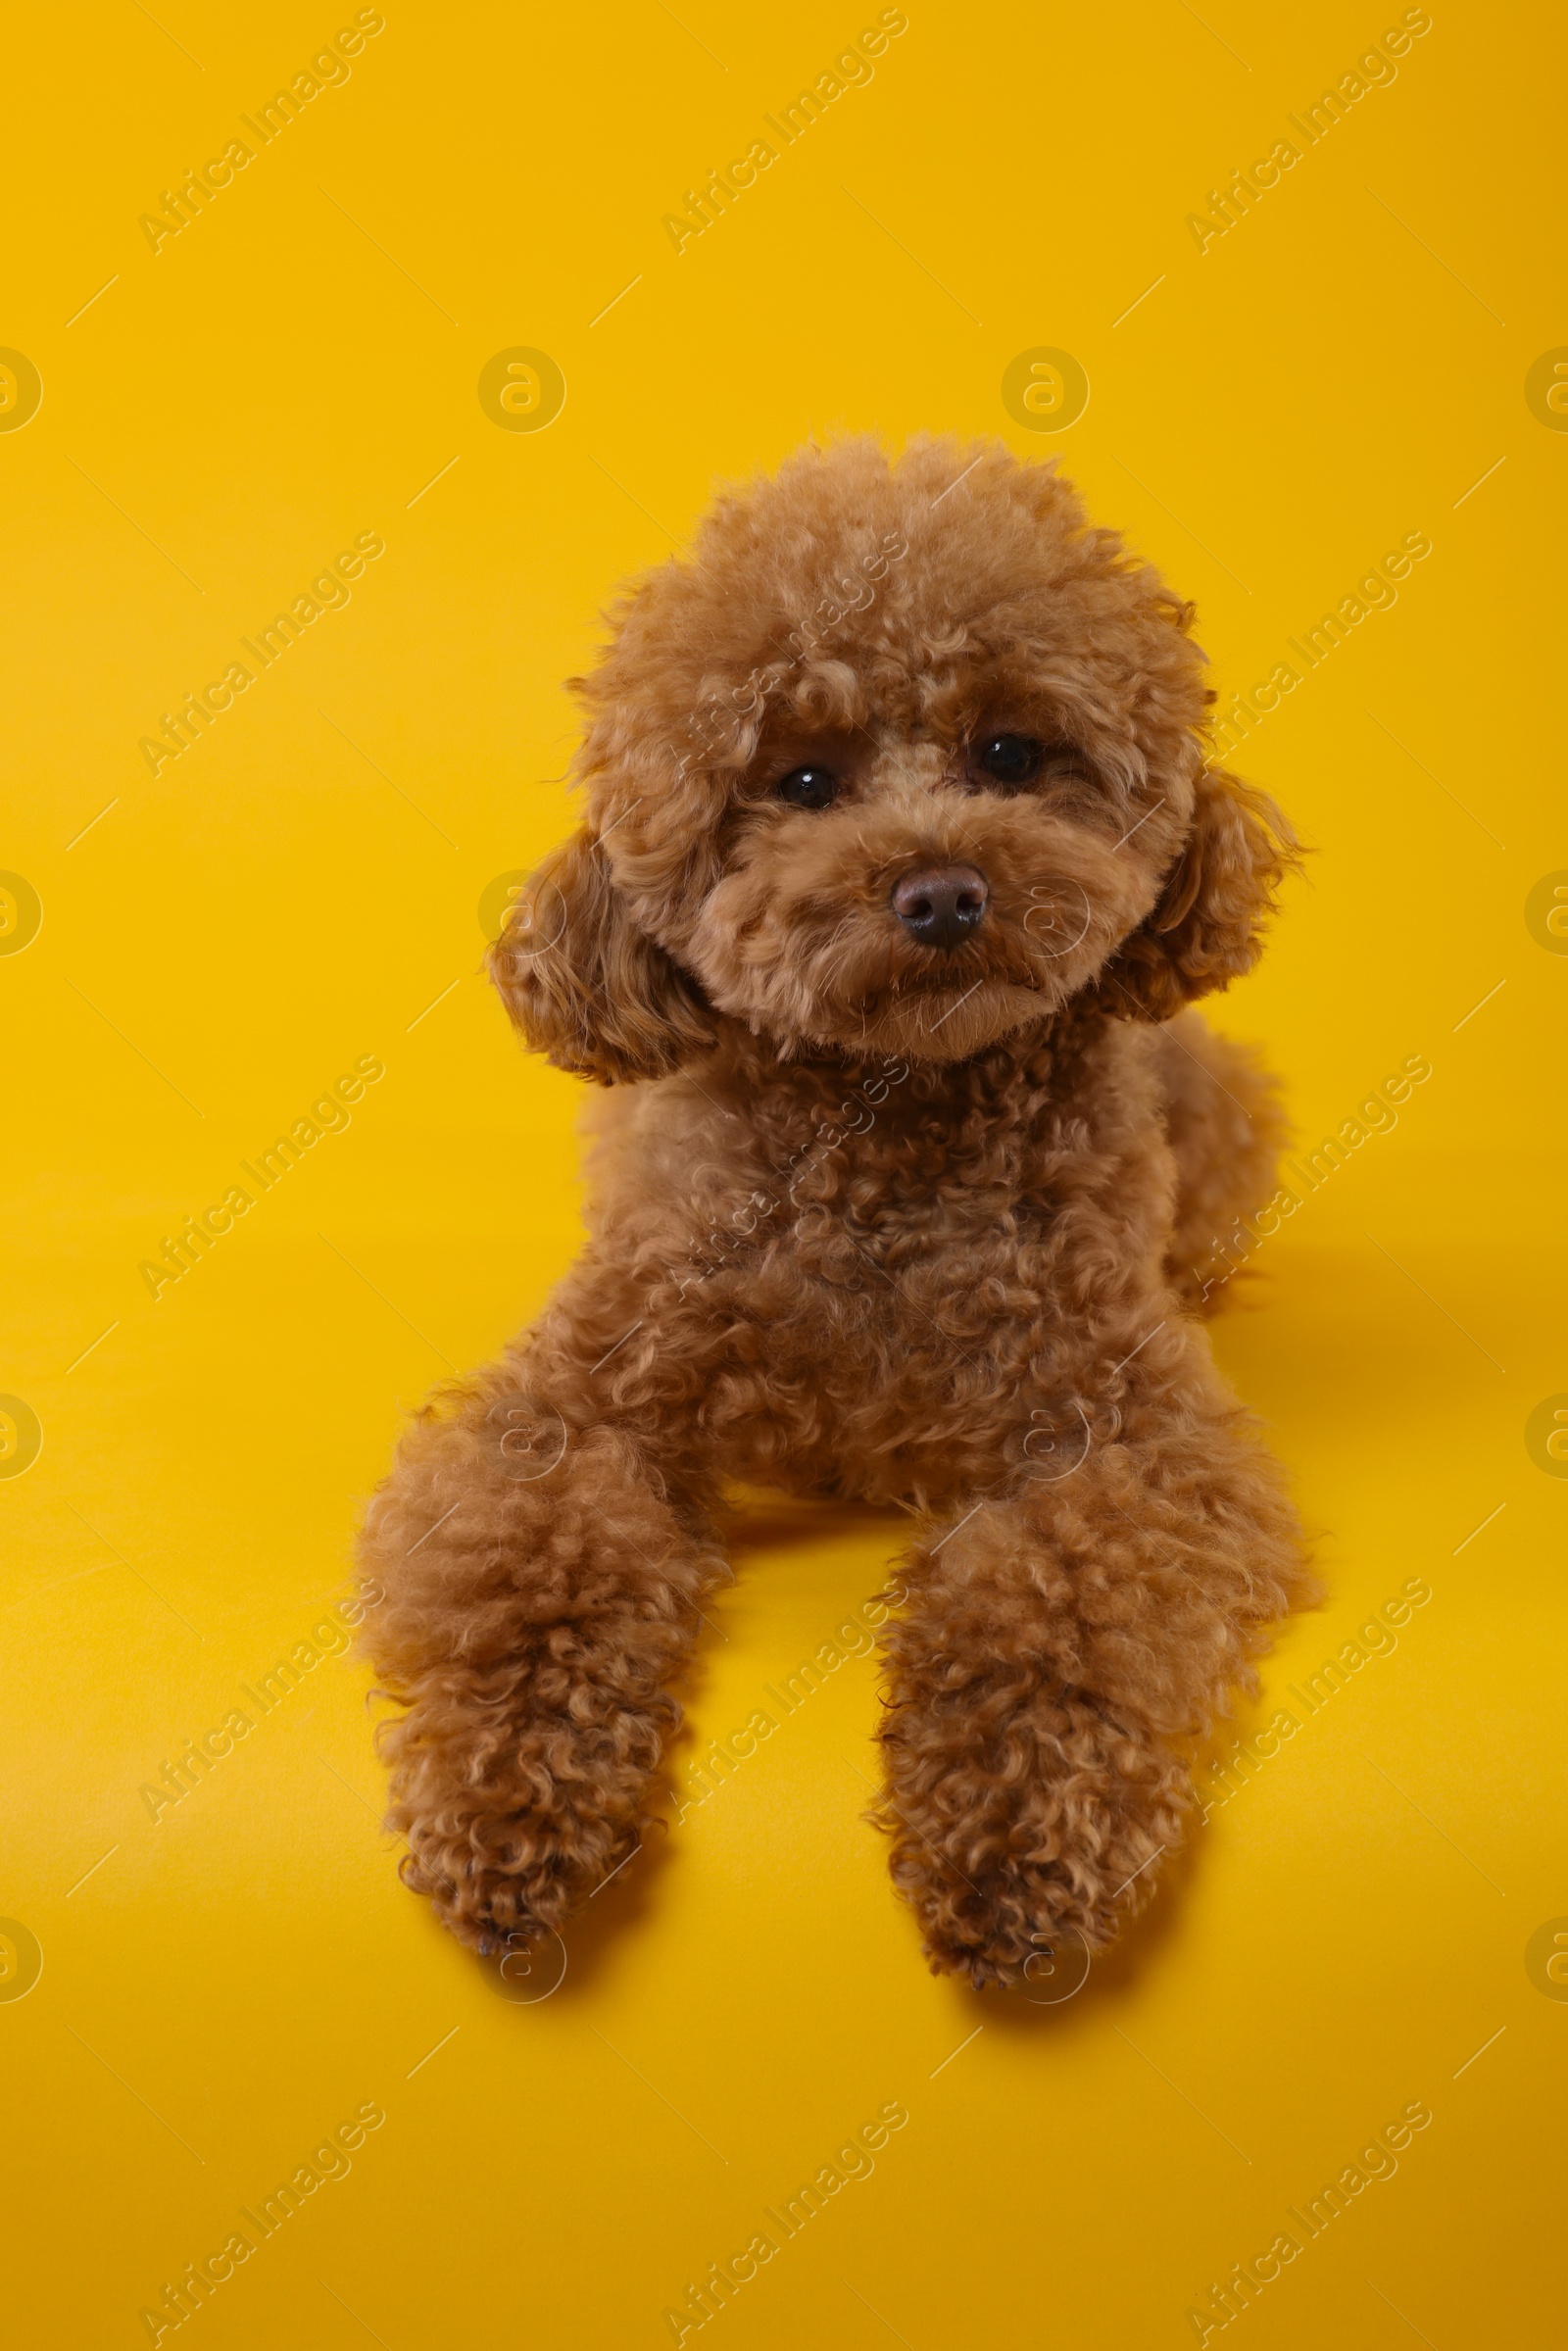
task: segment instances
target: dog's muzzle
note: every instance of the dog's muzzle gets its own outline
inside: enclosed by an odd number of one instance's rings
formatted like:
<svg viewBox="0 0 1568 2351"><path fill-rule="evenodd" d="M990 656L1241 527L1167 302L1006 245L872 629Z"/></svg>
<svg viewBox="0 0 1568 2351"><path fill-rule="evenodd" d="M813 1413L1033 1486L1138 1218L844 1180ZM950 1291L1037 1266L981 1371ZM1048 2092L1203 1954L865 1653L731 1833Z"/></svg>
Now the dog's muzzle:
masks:
<svg viewBox="0 0 1568 2351"><path fill-rule="evenodd" d="M978 870L967 863L921 869L901 878L891 893L890 906L911 937L922 946L951 952L970 940L983 922L989 898L989 885Z"/></svg>

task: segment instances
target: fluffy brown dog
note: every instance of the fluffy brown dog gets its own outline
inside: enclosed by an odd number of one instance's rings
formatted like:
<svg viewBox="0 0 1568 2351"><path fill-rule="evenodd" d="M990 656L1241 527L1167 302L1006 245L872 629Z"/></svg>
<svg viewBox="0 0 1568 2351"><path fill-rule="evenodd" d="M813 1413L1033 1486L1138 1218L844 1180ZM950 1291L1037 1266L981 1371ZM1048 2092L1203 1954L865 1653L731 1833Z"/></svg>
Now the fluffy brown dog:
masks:
<svg viewBox="0 0 1568 2351"><path fill-rule="evenodd" d="M1066 1930L1102 1946L1180 1836L1192 1748L1307 1583L1281 1476L1214 1369L1189 1268L1218 1231L1269 1194L1276 1125L1267 1081L1182 1007L1250 967L1290 839L1270 803L1204 761L1202 662L1187 608L1084 514L1063 480L998 448L918 442L896 463L862 439L796 457L774 479L718 502L694 546L629 592L584 696L586 822L537 874L491 958L496 984L529 1044L612 1091L596 1122L590 1244L538 1323L496 1364L426 1406L368 1517L363 1558L386 1590L368 1645L400 1713L385 1727L407 1883L480 1948L555 1930L633 1851L651 1809L705 1595L727 1573L715 1531L732 1481L906 1507L919 1520L888 1635L882 1822L934 1968L1005 1984Z"/></svg>

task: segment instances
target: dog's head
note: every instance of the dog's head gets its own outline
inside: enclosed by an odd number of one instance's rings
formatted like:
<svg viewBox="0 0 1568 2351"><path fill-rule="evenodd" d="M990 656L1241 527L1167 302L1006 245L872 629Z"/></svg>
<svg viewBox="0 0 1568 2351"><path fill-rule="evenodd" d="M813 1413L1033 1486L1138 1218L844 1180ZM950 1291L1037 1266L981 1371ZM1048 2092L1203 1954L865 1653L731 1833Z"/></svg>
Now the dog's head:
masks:
<svg viewBox="0 0 1568 2351"><path fill-rule="evenodd" d="M1188 635L1192 613L1107 531L1095 529L1054 467L1022 465L1000 446L919 441L894 464L873 441L801 453L768 481L720 501L697 533L691 562L668 562L626 595L602 662L579 686L591 716L579 762L588 819L524 891L491 958L496 981L524 1035L560 1065L609 1083L664 1073L711 1044L722 1013L791 1053L883 1051L933 1061L965 1057L1092 991L1111 1015L1159 1019L1248 968L1290 841L1271 804L1204 761L1202 657Z"/></svg>

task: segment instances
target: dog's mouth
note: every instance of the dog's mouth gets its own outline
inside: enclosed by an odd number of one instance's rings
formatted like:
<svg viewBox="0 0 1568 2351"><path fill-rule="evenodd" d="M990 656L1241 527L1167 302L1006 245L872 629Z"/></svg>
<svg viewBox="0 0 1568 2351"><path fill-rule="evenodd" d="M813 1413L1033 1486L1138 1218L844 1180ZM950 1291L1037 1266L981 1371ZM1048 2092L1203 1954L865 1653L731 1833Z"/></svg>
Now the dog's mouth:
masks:
<svg viewBox="0 0 1568 2351"><path fill-rule="evenodd" d="M962 1058L1015 1030L1052 1015L1089 974L1077 956L1043 955L1033 935L1014 922L999 918L985 922L966 943L944 951L922 949L880 931L865 939L859 956L844 956L842 938L834 969L822 970L803 1026L817 1037L835 1042L877 1040L924 1058Z"/></svg>
<svg viewBox="0 0 1568 2351"><path fill-rule="evenodd" d="M964 1057L1050 1016L1090 980L1137 913L1116 872L1103 877L1075 841L1002 857L986 854L991 844L971 839L920 857L905 852L857 874L838 873L825 888L815 874L803 874L797 888L779 889L777 873L752 867L728 876L710 899L689 952L695 972L714 1004L760 1033L837 1047L876 1042L892 1050L942 1060Z"/></svg>
<svg viewBox="0 0 1568 2351"><path fill-rule="evenodd" d="M1018 990L984 973L963 985L953 979L942 985L927 984L912 992L917 1000L914 1035L926 1041L932 1051L967 1050L977 1033L996 1034L998 1013L1006 1012L1005 1027L1015 1026L1020 1010L1037 1013L1048 1008L1035 990ZM883 1005L883 1020L896 1021L907 1004L908 991L903 991L904 1005L897 995Z"/></svg>
<svg viewBox="0 0 1568 2351"><path fill-rule="evenodd" d="M904 1049L938 1058L959 1057L1011 1030L1051 1013L1060 1001L1057 992L984 967L911 975L885 989L867 992L840 1006L821 1006L823 1033L831 1031L840 1042L849 1034L895 1038Z"/></svg>

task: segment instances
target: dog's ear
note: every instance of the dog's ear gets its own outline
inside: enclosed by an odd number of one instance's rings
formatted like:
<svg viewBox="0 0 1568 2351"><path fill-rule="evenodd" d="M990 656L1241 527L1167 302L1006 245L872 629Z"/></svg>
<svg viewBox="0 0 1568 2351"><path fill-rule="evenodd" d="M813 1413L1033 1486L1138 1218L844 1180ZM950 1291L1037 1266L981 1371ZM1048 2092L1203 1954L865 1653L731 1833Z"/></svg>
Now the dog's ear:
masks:
<svg viewBox="0 0 1568 2351"><path fill-rule="evenodd" d="M1259 954L1261 921L1272 910L1280 879L1298 862L1293 832L1270 799L1220 769L1204 768L1198 778L1194 813L1187 841L1165 879L1158 902L1144 922L1122 944L1100 977L1099 990L1107 1010L1122 1017L1165 1020L1193 1000L1224 986L1249 969Z"/></svg>
<svg viewBox="0 0 1568 2351"><path fill-rule="evenodd" d="M606 1085L662 1076L715 1042L711 1020L698 987L632 920L601 844L584 827L546 858L516 901L488 959L490 972L511 1015L530 1046L560 1067Z"/></svg>

